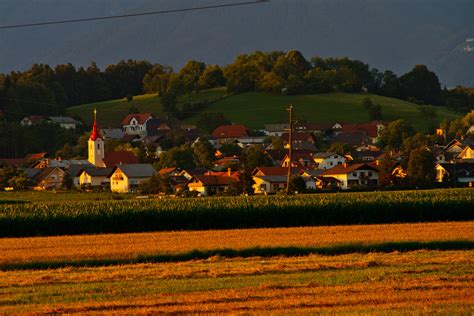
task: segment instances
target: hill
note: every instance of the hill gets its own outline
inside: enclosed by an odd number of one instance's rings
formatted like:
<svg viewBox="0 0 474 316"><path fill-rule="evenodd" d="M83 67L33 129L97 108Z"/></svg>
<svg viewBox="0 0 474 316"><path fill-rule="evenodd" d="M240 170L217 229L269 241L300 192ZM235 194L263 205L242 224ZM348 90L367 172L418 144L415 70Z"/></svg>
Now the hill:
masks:
<svg viewBox="0 0 474 316"><path fill-rule="evenodd" d="M101 126L104 127L119 127L124 117L130 112L131 108L135 108L140 112L150 112L156 115L161 114L161 98L155 94L147 94L145 95L135 96L132 101L128 102L125 98L121 99L101 102L70 107L66 110L68 115L80 117L86 125L92 125L93 113L94 107L98 111L97 116ZM209 90L205 90L193 95L183 97L180 101L180 103L188 103L201 102L206 100L211 101L221 98L227 95L224 89L211 89Z"/></svg>
<svg viewBox="0 0 474 316"><path fill-rule="evenodd" d="M427 131L433 124L437 125L444 119L453 119L459 117L460 115L444 107L437 107L437 117L431 122L422 116L419 111L420 106L416 104L397 99L367 94L330 93L326 94L287 96L278 96L262 93L246 93L233 96L214 103L204 110L204 112L220 112L234 123L241 123L253 129L263 128L263 124L270 123L288 122L288 114L285 106L292 103L295 107L295 112L298 119L314 123L337 122L360 123L370 121L368 113L361 103L365 97L370 97L373 102L381 105L383 120L390 121L400 119L408 120L418 131ZM188 122L195 122L196 118L191 118Z"/></svg>
<svg viewBox="0 0 474 316"><path fill-rule="evenodd" d="M300 120L305 120L312 123L337 122L359 123L370 121L367 111L362 104L362 100L366 97L370 97L373 102L381 105L384 120L406 119L419 131L427 131L431 126L436 125L444 119L452 119L462 116L444 107L437 107L437 117L431 121L427 120L419 112L419 105L397 99L367 94L330 93L326 94L287 96L279 96L263 93L245 93L226 97L226 92L222 89L205 90L195 95L185 97L181 102L198 102L204 100L217 100L208 105L201 113L196 113L184 122L190 124L195 124L202 113L223 113L225 117L235 123L241 123L252 129L262 129L264 124L286 122L288 118L288 114L285 108L290 103L295 106L296 117ZM68 114L80 116L86 124L91 124L93 108L98 108L98 118L103 127L117 127L133 105L141 112L152 112L159 115L161 110L160 99L157 95L136 96L132 102L128 102L124 99L68 108Z"/></svg>
<svg viewBox="0 0 474 316"><path fill-rule="evenodd" d="M407 72L416 64L425 64L439 75L441 82L449 86L462 85L474 85L474 53L464 53L465 40L474 36L474 1L468 0L447 1L443 0L418 1L406 0L389 1L357 0L353 1L309 0L290 1L286 0L273 0L263 4L211 10L186 12L153 16L31 28L1 30L0 61L0 72L27 69L34 63L47 63L52 65L70 62L76 65L87 65L94 60L101 68L122 59L143 59L176 67L183 65L189 59L201 60L207 63L227 64L239 54L259 50L265 51L294 49L302 51L308 59L314 56L345 56L361 60L382 70L389 69L399 74ZM2 25L165 10L211 5L220 2L213 0L190 1L186 0L135 0L72 1L52 0L37 1L25 0L1 0L0 5L0 20Z"/></svg>

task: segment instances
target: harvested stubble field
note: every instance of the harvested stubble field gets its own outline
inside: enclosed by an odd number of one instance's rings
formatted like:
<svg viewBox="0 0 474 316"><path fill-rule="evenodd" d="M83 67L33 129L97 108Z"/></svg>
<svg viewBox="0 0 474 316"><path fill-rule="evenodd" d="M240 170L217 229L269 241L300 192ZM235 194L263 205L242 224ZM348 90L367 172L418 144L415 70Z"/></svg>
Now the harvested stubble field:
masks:
<svg viewBox="0 0 474 316"><path fill-rule="evenodd" d="M138 264L108 267L55 269L49 270L0 272L0 314L74 314L219 313L233 314L238 313L332 313L386 314L401 313L428 313L471 314L474 307L474 251L415 251L404 253L379 253L330 256L311 255L302 257L240 258L231 259L219 257L175 263Z"/></svg>
<svg viewBox="0 0 474 316"><path fill-rule="evenodd" d="M0 238L0 268L5 269L40 267L52 267L74 265L78 266L132 263L154 261L180 261L217 255L239 256L274 255L296 255L310 253L324 253L333 254L358 251L368 252L372 249L380 251L404 250L406 243L411 242L409 249L438 249L448 242L458 242L462 248L452 248L448 243L446 249L472 249L474 245L474 222L445 222L437 223L366 225L287 228L227 230L138 233L22 238ZM392 242L392 247L382 246ZM347 248L340 246L345 244ZM434 245L429 244L436 241Z"/></svg>

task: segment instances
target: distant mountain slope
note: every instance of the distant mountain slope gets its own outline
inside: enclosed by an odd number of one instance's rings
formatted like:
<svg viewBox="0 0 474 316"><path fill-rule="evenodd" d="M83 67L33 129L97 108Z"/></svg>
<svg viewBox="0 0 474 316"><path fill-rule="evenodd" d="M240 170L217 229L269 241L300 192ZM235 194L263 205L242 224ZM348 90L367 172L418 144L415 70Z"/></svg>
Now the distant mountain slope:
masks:
<svg viewBox="0 0 474 316"><path fill-rule="evenodd" d="M102 66L127 58L144 59L178 67L191 58L211 63L226 64L241 53L257 50L300 50L309 58L316 55L325 56L345 56L360 59L381 70L390 69L400 74L419 63L426 64L438 73L442 82L450 86L458 84L474 85L474 53L466 54L463 49L465 38L474 37L474 0L425 0L421 1L401 0L274 0L260 5L191 12L118 20L0 31L0 72L27 68L31 63L38 62L53 64L69 62L78 65L85 65L95 61ZM0 4L0 25L35 21L159 10L222 3L238 2L238 0L135 0L107 0L73 1L49 0L38 1L24 0L2 0Z"/></svg>

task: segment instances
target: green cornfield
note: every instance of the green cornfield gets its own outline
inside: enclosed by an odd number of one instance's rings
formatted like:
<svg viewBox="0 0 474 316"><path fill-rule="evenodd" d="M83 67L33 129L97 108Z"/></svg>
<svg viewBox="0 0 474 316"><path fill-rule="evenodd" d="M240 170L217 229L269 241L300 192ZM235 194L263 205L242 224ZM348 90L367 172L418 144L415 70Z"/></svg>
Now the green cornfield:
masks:
<svg viewBox="0 0 474 316"><path fill-rule="evenodd" d="M0 237L39 236L74 234L134 232L171 230L192 230L267 227L280 227L408 222L474 220L473 189L443 189L438 190L379 192L322 194L287 196L216 197L210 198L171 198L146 200L126 199L122 200L38 202L0 201Z"/></svg>

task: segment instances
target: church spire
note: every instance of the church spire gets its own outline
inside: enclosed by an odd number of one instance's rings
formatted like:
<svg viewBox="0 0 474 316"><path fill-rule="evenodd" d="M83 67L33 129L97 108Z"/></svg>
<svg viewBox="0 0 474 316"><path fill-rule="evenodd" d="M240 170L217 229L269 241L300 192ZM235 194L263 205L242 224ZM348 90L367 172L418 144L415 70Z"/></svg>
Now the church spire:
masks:
<svg viewBox="0 0 474 316"><path fill-rule="evenodd" d="M97 112L95 108L94 111L94 118L93 129L91 134L90 139L94 141L99 138L100 138L100 134L99 129L97 125L97 120L96 116Z"/></svg>

